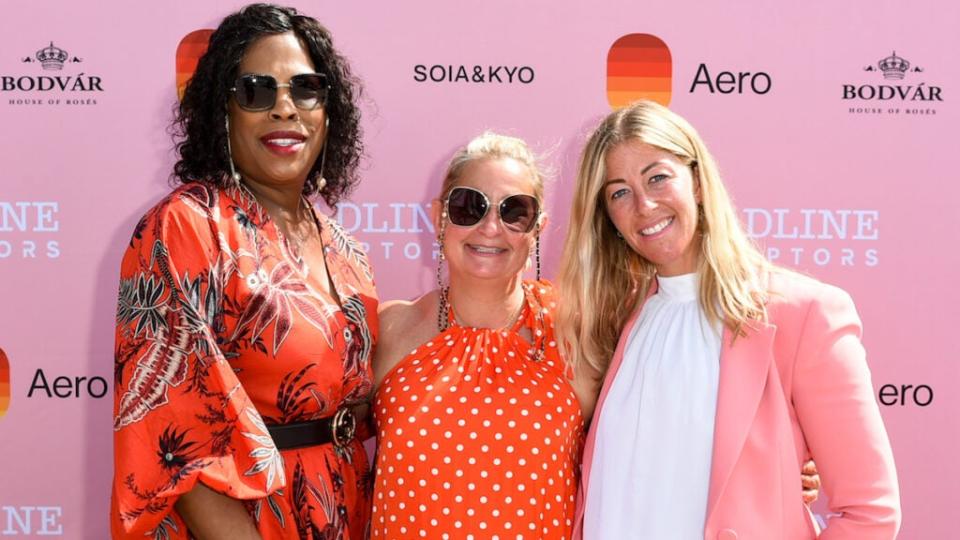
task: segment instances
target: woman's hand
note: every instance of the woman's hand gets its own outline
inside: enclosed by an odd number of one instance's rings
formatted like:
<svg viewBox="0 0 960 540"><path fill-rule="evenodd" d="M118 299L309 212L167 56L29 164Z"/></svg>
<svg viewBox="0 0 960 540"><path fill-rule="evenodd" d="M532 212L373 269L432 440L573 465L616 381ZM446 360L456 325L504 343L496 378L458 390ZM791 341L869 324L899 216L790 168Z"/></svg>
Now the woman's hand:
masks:
<svg viewBox="0 0 960 540"><path fill-rule="evenodd" d="M813 503L818 498L821 485L820 478L814 460L811 459L804 464L801 470L802 496L804 503L809 504Z"/></svg>

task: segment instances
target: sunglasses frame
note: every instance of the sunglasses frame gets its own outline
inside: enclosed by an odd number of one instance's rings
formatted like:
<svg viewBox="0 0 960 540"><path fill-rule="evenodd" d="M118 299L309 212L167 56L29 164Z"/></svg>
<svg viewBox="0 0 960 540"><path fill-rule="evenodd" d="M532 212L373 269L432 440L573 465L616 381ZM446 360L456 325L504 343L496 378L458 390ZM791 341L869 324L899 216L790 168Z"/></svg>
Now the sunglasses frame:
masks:
<svg viewBox="0 0 960 540"><path fill-rule="evenodd" d="M279 94L279 89L286 88L291 91L291 101L297 109L311 111L325 106L327 100L330 87L326 74L320 73L303 73L297 74L291 77L289 83L278 83L275 76L263 74L248 73L237 77L229 91L240 108L249 112L262 112L275 108ZM269 82L272 81L273 86L266 86L267 89L273 90L274 96L270 105L260 108L248 107L243 105L237 95L241 81L248 78L262 78ZM324 91L322 97L314 107L301 107L293 97L292 92L293 82L299 78L317 76L322 80Z"/></svg>
<svg viewBox="0 0 960 540"><path fill-rule="evenodd" d="M477 225L482 222L493 206L488 196L482 191L475 188L464 186L456 186L450 190L444 202L444 212L451 224L458 227L469 228ZM539 219L541 215L541 210L539 201L532 195L519 193L517 194L509 195L500 200L496 205L498 218L504 229L514 232L525 234L531 232L539 226ZM454 223L449 208L450 199L455 191L461 189L477 193L482 197L486 204L484 212L479 217L475 223L468 225L461 225ZM533 200L535 207L535 213L529 227L525 230L515 228L510 224L504 221L502 213L503 209L503 203L514 197L527 197Z"/></svg>

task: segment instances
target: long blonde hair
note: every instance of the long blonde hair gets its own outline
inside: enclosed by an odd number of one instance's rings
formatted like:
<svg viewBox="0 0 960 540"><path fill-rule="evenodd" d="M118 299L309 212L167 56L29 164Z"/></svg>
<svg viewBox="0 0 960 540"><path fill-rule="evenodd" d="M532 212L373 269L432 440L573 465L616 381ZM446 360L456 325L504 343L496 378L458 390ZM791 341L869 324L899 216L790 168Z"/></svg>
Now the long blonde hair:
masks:
<svg viewBox="0 0 960 540"><path fill-rule="evenodd" d="M561 302L556 324L559 343L563 343L567 361L576 370L588 365L599 374L604 373L616 347L621 331L639 299L645 298L656 273L653 265L638 255L621 239L606 213L602 193L606 175L606 158L611 149L630 140L636 140L670 153L689 166L700 185L702 204L698 226L701 234L700 281L699 301L710 321L722 323L740 335L751 320L765 319L766 315L761 277L770 265L743 230L731 200L720 178L717 166L695 129L683 118L655 102L643 100L609 114L590 136L581 158L559 275Z"/></svg>

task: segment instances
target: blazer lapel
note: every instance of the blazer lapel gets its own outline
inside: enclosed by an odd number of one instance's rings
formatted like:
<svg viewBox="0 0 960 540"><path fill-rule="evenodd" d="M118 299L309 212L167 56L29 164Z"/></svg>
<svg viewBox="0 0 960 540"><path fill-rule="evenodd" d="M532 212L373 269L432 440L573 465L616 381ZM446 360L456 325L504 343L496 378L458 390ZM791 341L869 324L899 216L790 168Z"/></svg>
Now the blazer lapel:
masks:
<svg viewBox="0 0 960 540"><path fill-rule="evenodd" d="M776 327L771 324L756 322L751 324L746 336L739 336L735 343L731 343L733 333L725 327L721 349L719 383L715 423L707 517L708 522L725 488L734 466L737 462L753 422L768 379L768 374L773 358L773 346Z"/></svg>

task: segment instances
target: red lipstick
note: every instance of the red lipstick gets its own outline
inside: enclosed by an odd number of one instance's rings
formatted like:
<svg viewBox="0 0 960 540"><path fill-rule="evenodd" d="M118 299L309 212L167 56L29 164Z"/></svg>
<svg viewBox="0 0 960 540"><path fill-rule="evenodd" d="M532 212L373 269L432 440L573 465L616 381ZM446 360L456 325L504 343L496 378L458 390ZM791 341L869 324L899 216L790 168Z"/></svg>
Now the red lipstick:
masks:
<svg viewBox="0 0 960 540"><path fill-rule="evenodd" d="M300 133L293 131L276 131L266 134L260 138L261 143L270 151L281 155L289 155L297 153L303 148L306 137Z"/></svg>

